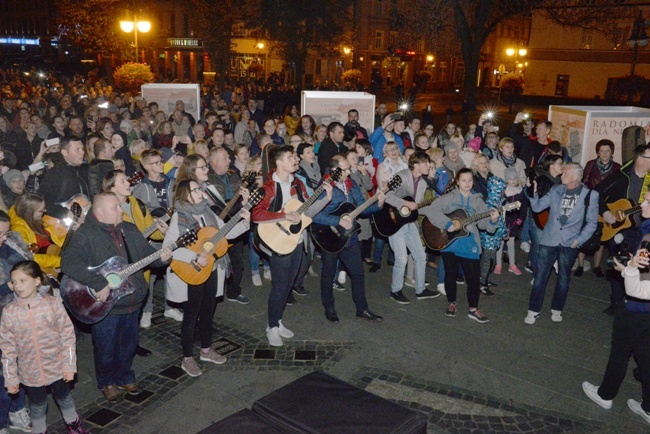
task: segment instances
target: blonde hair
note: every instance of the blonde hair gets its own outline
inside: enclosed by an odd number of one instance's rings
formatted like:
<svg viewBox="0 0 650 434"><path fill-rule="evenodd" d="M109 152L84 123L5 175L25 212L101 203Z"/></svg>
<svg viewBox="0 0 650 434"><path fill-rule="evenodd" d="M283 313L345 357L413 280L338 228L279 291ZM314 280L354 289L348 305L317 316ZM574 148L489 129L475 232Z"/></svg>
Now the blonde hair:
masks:
<svg viewBox="0 0 650 434"><path fill-rule="evenodd" d="M392 141L388 141L384 146L383 151L383 156L385 159L388 155L388 152L394 148L399 150L399 147L396 142Z"/></svg>
<svg viewBox="0 0 650 434"><path fill-rule="evenodd" d="M444 150L441 148L436 147L434 148L430 148L425 151L432 161L436 158L445 156L444 155Z"/></svg>
<svg viewBox="0 0 650 434"><path fill-rule="evenodd" d="M471 168L474 174L478 174L478 163L480 159L485 158L488 162L489 163L489 158L486 154L480 153L478 153L473 159L472 161Z"/></svg>
<svg viewBox="0 0 650 434"><path fill-rule="evenodd" d="M261 163L262 161L261 157L258 155L251 157L246 166L245 171L245 172L249 172L253 171L255 166L257 163Z"/></svg>
<svg viewBox="0 0 650 434"><path fill-rule="evenodd" d="M506 144L513 144L514 147L514 142L511 138L507 137L505 137L501 139L498 144L498 149L502 149Z"/></svg>

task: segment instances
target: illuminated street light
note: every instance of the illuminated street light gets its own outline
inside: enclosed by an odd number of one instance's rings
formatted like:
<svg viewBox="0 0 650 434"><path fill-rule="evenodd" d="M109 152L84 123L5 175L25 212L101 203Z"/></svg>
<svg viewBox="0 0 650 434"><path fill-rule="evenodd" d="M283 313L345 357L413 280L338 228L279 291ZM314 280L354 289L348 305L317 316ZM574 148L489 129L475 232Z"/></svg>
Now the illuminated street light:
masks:
<svg viewBox="0 0 650 434"><path fill-rule="evenodd" d="M351 52L352 51L351 48L347 47L344 47L343 50L346 55L349 55Z"/></svg>
<svg viewBox="0 0 650 434"><path fill-rule="evenodd" d="M138 32L145 33L149 32L151 29L151 23L148 21L138 21L136 17L136 21L120 21L120 26L121 30L127 33L134 32L135 59L136 64L138 61Z"/></svg>
<svg viewBox="0 0 650 434"><path fill-rule="evenodd" d="M506 49L506 54L509 56L513 56L515 53L515 49L513 48L510 48Z"/></svg>
<svg viewBox="0 0 650 434"><path fill-rule="evenodd" d="M434 56L432 55L427 55L426 59L428 63L429 62L432 62L434 60Z"/></svg>

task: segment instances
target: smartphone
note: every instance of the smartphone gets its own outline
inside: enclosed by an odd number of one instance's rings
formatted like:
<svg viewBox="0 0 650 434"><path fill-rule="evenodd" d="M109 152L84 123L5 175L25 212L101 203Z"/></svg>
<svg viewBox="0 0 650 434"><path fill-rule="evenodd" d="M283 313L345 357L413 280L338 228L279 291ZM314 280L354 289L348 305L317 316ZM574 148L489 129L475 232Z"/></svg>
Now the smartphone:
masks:
<svg viewBox="0 0 650 434"><path fill-rule="evenodd" d="M491 118L493 117L493 113L491 112L487 112L489 113L486 113L487 118Z"/></svg>
<svg viewBox="0 0 650 434"><path fill-rule="evenodd" d="M88 116L87 119L88 122L94 122L94 120L92 116Z"/></svg>
<svg viewBox="0 0 650 434"><path fill-rule="evenodd" d="M402 115L399 113L395 113L391 115L390 114L390 119L394 121L398 120L402 118Z"/></svg>
<svg viewBox="0 0 650 434"><path fill-rule="evenodd" d="M58 138L52 138L54 139L49 139L45 141L45 146L49 148L49 147L57 145L60 143L60 139Z"/></svg>
<svg viewBox="0 0 650 434"><path fill-rule="evenodd" d="M86 95L80 95L80 99L83 99L89 97Z"/></svg>
<svg viewBox="0 0 650 434"><path fill-rule="evenodd" d="M30 172L34 173L39 171L45 168L46 164L45 162L38 162L40 163L35 163L28 166Z"/></svg>

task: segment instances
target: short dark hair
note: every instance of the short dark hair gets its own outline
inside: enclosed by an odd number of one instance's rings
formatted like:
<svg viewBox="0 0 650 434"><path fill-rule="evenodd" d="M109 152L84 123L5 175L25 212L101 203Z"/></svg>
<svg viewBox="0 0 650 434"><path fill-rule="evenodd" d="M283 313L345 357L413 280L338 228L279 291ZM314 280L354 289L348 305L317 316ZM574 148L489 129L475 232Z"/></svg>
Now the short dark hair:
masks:
<svg viewBox="0 0 650 434"><path fill-rule="evenodd" d="M337 121L333 121L335 122L331 122L327 127L327 131L328 135L332 133L337 127L344 128L343 124Z"/></svg>
<svg viewBox="0 0 650 434"><path fill-rule="evenodd" d="M1 210L0 211L0 222L10 223L10 218L8 214L5 211Z"/></svg>
<svg viewBox="0 0 650 434"><path fill-rule="evenodd" d="M309 143L305 142L299 144L296 150L297 155L300 157L304 153L305 149L310 148L308 147L313 147L313 145Z"/></svg>
<svg viewBox="0 0 650 434"><path fill-rule="evenodd" d="M457 171L455 178L456 184L458 184L459 180L461 175L467 173L473 176L473 173L471 169L469 168L463 168Z"/></svg>
<svg viewBox="0 0 650 434"><path fill-rule="evenodd" d="M348 116L351 113L357 113L358 116L359 113L357 109L350 109L348 112Z"/></svg>
<svg viewBox="0 0 650 434"><path fill-rule="evenodd" d="M558 160L562 160L562 156L557 154L553 154L546 156L542 163L542 169L547 172L548 172L551 165L555 164Z"/></svg>
<svg viewBox="0 0 650 434"><path fill-rule="evenodd" d="M602 139L596 143L596 152L598 153L600 149L604 146L609 146L612 152L613 153L615 149L615 143L608 139Z"/></svg>
<svg viewBox="0 0 650 434"><path fill-rule="evenodd" d="M289 145L281 145L275 147L270 151L269 156L270 165L275 169L277 169L276 163L279 159L283 158L286 153L294 153L294 148Z"/></svg>
<svg viewBox="0 0 650 434"><path fill-rule="evenodd" d="M82 142L82 139L76 136L72 135L68 136L66 136L60 139L59 145L61 150L67 150L72 142Z"/></svg>
<svg viewBox="0 0 650 434"><path fill-rule="evenodd" d="M537 125L541 124L545 124L545 125L549 130L552 129L552 122L547 120L542 120L537 123Z"/></svg>
<svg viewBox="0 0 650 434"><path fill-rule="evenodd" d="M408 166L410 170L414 170L413 169L416 163L417 164L430 161L430 157L423 151L415 151L409 158L408 162Z"/></svg>
<svg viewBox="0 0 650 434"><path fill-rule="evenodd" d="M634 155L633 159L636 163L636 160L642 156L645 152L645 151L650 149L650 145L640 145L635 147L633 151Z"/></svg>

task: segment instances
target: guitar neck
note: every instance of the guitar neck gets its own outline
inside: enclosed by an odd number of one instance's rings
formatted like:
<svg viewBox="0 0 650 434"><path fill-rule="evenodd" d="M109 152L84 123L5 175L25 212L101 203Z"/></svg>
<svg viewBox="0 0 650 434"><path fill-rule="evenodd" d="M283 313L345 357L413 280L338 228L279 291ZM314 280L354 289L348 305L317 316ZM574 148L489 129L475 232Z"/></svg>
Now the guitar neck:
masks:
<svg viewBox="0 0 650 434"><path fill-rule="evenodd" d="M238 213L230 219L223 227L219 228L216 234L212 236L209 240L215 248L217 245L234 227L242 218ZM252 207L250 201L242 208L248 210Z"/></svg>
<svg viewBox="0 0 650 434"><path fill-rule="evenodd" d="M142 233L145 238L149 238L158 228L157 223L153 223L153 224L146 228L145 229ZM160 221L165 222L169 221L170 217L169 218L169 214L165 214L164 216L159 218Z"/></svg>
<svg viewBox="0 0 650 434"><path fill-rule="evenodd" d="M486 211L488 212L480 213L470 217L468 220L469 223L471 223L490 217L491 213L491 211ZM499 212L500 214L502 212L504 207L502 206L498 208L495 209Z"/></svg>
<svg viewBox="0 0 650 434"><path fill-rule="evenodd" d="M315 190L311 197L308 198L300 207L296 212L299 214L303 214L320 196L323 193L326 183L330 183L333 181L330 179L322 184L322 185Z"/></svg>
<svg viewBox="0 0 650 434"><path fill-rule="evenodd" d="M422 201L417 204L418 209L420 209L427 206L431 204L435 201L435 198L430 198L432 199L426 199Z"/></svg>
<svg viewBox="0 0 650 434"><path fill-rule="evenodd" d="M350 218L354 220L355 219L363 212L369 207L373 204L378 201L379 197L376 193L375 196L371 197L360 206L355 209L354 211L349 214ZM385 193L390 189L386 188L385 188L380 190L381 192Z"/></svg>
<svg viewBox="0 0 650 434"><path fill-rule="evenodd" d="M241 193L237 192L235 195L227 204L220 214L219 213L219 218L224 221L226 217L227 217L237 201L241 197Z"/></svg>
<svg viewBox="0 0 650 434"><path fill-rule="evenodd" d="M136 272L159 259L162 254L162 249L128 266L116 273L123 281ZM174 243L168 247L173 251L178 247L176 243Z"/></svg>
<svg viewBox="0 0 650 434"><path fill-rule="evenodd" d="M632 207L624 211L623 210L623 215L626 216L626 217L639 212L641 211L641 206L639 205Z"/></svg>

